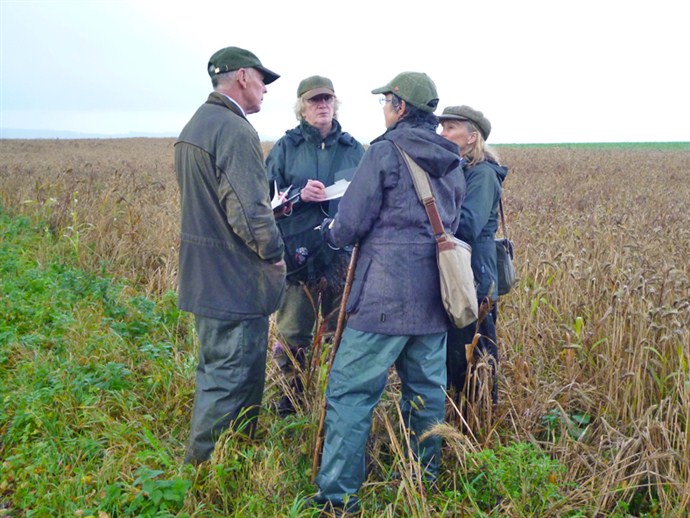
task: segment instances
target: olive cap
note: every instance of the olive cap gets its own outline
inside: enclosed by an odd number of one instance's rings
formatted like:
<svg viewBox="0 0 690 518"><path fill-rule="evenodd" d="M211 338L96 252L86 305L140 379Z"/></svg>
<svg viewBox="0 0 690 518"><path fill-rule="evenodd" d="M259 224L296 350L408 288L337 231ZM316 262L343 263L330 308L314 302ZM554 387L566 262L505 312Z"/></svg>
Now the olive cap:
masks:
<svg viewBox="0 0 690 518"><path fill-rule="evenodd" d="M406 71L399 74L387 84L381 87L372 90L372 94L385 94L390 93L396 95L410 104L426 112L434 112L438 105L438 96L436 86L429 76L424 73L416 72Z"/></svg>
<svg viewBox="0 0 690 518"><path fill-rule="evenodd" d="M212 78L220 74L229 72L243 68L254 68L260 71L264 75L263 84L270 84L281 76L264 67L256 55L249 51L238 47L226 47L215 52L209 60L207 68L209 74Z"/></svg>
<svg viewBox="0 0 690 518"><path fill-rule="evenodd" d="M487 140L491 131L491 122L485 117L481 111L474 109L469 106L463 105L461 106L451 106L444 108L443 112L438 117L441 122L445 120L466 120L472 122L478 129L484 139Z"/></svg>
<svg viewBox="0 0 690 518"><path fill-rule="evenodd" d="M316 96L325 94L335 96L334 88L331 80L322 76L315 75L304 79L300 82L297 91L297 98L304 96L305 99L310 99Z"/></svg>

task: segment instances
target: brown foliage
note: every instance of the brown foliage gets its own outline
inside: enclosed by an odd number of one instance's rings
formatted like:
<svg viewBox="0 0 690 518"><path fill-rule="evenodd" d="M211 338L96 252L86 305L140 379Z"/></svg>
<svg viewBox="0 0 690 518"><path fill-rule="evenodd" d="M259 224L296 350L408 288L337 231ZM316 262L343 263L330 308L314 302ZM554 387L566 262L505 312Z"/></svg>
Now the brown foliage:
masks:
<svg viewBox="0 0 690 518"><path fill-rule="evenodd" d="M76 240L81 248L77 250L84 266L99 268L103 264L112 274L125 276L151 292L159 293L175 287L177 237L179 222L179 200L173 165L173 139L113 139L109 140L33 140L1 141L0 148L2 152L0 202L7 210L46 219L54 233ZM94 254L83 253L89 248Z"/></svg>

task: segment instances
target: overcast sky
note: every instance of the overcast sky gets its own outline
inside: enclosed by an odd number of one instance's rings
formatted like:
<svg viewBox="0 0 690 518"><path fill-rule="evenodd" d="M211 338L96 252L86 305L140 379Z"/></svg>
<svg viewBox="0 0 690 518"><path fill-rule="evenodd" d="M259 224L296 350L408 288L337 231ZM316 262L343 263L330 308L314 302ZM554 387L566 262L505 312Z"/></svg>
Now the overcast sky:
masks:
<svg viewBox="0 0 690 518"><path fill-rule="evenodd" d="M554 1L544 0L407 1L403 2L267 0L244 1L62 0L0 0L0 128L75 131L109 135L159 133L175 136L212 89L205 65L216 50L229 45L247 48L282 77L268 87L261 112L249 118L263 139L276 139L296 124L292 110L299 80L314 74L330 76L341 103L340 120L344 129L365 143L385 131L381 107L370 92L404 70L427 72L437 84L441 107L463 103L483 111L494 125L489 143L664 141L690 141L690 0L621 1L605 0Z"/></svg>

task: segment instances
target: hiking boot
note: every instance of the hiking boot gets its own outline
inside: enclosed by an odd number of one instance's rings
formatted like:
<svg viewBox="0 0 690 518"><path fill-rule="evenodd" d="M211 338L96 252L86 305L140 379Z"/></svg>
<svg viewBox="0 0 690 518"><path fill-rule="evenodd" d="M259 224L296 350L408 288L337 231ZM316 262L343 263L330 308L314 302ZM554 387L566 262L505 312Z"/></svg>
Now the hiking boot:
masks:
<svg viewBox="0 0 690 518"><path fill-rule="evenodd" d="M293 347L289 347L276 340L274 345L273 352L274 359L280 370L282 378L282 383L287 383L287 387L281 386L283 393L276 404L275 408L278 415L283 418L297 413L297 408L304 408L304 388L302 378L306 360L306 348L299 346ZM291 359L286 350L292 357Z"/></svg>
<svg viewBox="0 0 690 518"><path fill-rule="evenodd" d="M297 412L293 405L292 400L286 395L280 396L280 398L276 406L276 410L280 418L284 418L291 415L295 415Z"/></svg>

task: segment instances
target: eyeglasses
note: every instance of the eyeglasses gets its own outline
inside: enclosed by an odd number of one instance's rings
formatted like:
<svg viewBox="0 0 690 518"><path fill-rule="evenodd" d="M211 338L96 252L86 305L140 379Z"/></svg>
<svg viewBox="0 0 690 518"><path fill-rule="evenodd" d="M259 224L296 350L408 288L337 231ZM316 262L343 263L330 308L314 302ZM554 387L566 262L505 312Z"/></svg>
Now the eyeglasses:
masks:
<svg viewBox="0 0 690 518"><path fill-rule="evenodd" d="M379 99L379 103L383 106L385 106L387 102L392 102L392 98L380 97Z"/></svg>
<svg viewBox="0 0 690 518"><path fill-rule="evenodd" d="M307 99L307 102L311 104L318 104L322 102L324 102L328 104L332 103L334 100L334 96L326 94L321 94L323 95L318 95L309 99Z"/></svg>

